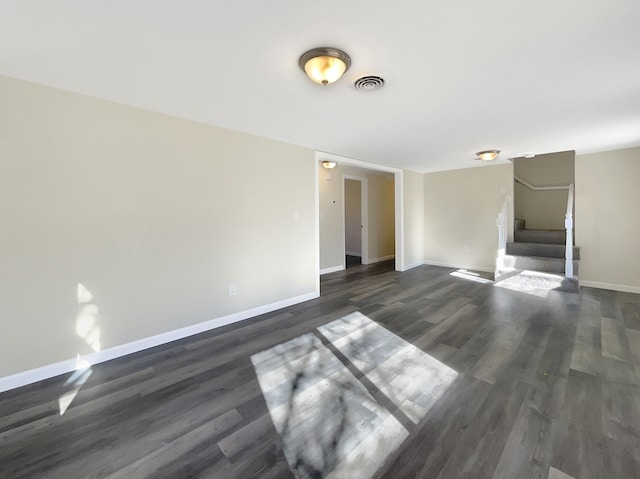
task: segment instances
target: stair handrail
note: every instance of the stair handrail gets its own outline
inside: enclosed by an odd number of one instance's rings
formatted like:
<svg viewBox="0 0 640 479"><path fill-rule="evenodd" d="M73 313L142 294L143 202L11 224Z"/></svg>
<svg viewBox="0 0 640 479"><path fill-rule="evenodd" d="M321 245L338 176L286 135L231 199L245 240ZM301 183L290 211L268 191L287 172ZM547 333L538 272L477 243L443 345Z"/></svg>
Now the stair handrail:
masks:
<svg viewBox="0 0 640 479"><path fill-rule="evenodd" d="M574 184L572 183L568 185L568 193L567 208L565 217L566 239L566 248L565 255L566 259L565 264L565 277L569 278L573 278L573 214L574 192Z"/></svg>
<svg viewBox="0 0 640 479"><path fill-rule="evenodd" d="M571 185L543 186L537 186L530 183L526 180L520 177L514 175L514 180L517 182L534 191L560 190L568 190Z"/></svg>

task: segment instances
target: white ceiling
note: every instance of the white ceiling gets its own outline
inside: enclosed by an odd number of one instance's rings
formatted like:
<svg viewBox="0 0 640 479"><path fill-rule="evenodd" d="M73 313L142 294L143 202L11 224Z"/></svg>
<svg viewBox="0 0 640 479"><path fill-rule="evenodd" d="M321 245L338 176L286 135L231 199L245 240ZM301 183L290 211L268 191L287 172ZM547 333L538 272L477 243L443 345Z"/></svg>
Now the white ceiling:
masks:
<svg viewBox="0 0 640 479"><path fill-rule="evenodd" d="M283 1L4 1L0 2L0 70L2 74L173 115L376 163L422 171L433 171L477 166L472 153L493 147L503 151L500 162L527 152L544 153L574 149L583 153L640 145L640 0L580 1L315 1L305 0ZM325 87L312 83L298 67L298 58L305 50L318 46L334 46L346 50L353 59L352 67L338 83ZM381 75L387 81L383 90L356 92L352 81L365 74Z"/></svg>

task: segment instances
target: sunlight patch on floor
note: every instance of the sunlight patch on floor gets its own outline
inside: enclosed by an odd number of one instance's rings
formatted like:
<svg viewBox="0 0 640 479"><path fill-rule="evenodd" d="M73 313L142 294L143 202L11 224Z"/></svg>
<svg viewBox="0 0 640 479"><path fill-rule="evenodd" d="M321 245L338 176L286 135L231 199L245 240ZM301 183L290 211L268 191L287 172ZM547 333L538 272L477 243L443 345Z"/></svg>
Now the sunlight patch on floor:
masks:
<svg viewBox="0 0 640 479"><path fill-rule="evenodd" d="M493 281L489 279L481 277L478 273L472 272L465 269L459 269L449 274L452 276L472 281L482 283L493 283Z"/></svg>
<svg viewBox="0 0 640 479"><path fill-rule="evenodd" d="M525 270L520 271L516 270L504 279L496 283L497 287L545 298L549 295L550 291L556 290L562 287L564 278L554 274L535 271Z"/></svg>
<svg viewBox="0 0 640 479"><path fill-rule="evenodd" d="M59 414L63 415L71 404L82 386L92 373L91 364L84 360L78 355L76 361L76 369L69 378L65 381L64 386L73 386L73 388L62 395L58 398Z"/></svg>
<svg viewBox="0 0 640 479"><path fill-rule="evenodd" d="M358 312L322 326L317 329L324 336L362 372L368 379L409 417L414 423L418 423L457 375L457 372Z"/></svg>
<svg viewBox="0 0 640 479"><path fill-rule="evenodd" d="M94 296L82 283L78 283L76 289L76 294L79 311L75 323L75 333L86 342L94 352L100 352L101 348L100 335L100 328L98 324L98 319L99 309L93 302ZM76 361L76 368L69 378L65 382L64 386L72 388L61 395L58 399L59 414L63 416L92 372L91 364L78 353Z"/></svg>
<svg viewBox="0 0 640 479"><path fill-rule="evenodd" d="M283 442L284 452L291 469L300 477L370 477L409 435L407 424L419 422L456 377L458 373L358 312L324 325L311 332L252 356L252 361L273 423ZM398 407L389 410L380 404L374 397L386 399Z"/></svg>

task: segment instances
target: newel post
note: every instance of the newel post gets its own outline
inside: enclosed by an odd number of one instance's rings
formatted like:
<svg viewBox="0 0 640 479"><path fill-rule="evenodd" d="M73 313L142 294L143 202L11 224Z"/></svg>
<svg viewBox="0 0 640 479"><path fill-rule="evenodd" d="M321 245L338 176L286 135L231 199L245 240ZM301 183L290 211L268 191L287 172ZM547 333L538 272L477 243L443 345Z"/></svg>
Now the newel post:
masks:
<svg viewBox="0 0 640 479"><path fill-rule="evenodd" d="M567 214L565 218L566 238L566 252L565 273L566 278L573 278L573 237L572 233L573 225L573 219L571 214Z"/></svg>
<svg viewBox="0 0 640 479"><path fill-rule="evenodd" d="M573 208L574 184L569 184L567 211L565 218L566 238L566 248L565 255L566 259L565 264L565 276L568 278L573 278L573 216Z"/></svg>

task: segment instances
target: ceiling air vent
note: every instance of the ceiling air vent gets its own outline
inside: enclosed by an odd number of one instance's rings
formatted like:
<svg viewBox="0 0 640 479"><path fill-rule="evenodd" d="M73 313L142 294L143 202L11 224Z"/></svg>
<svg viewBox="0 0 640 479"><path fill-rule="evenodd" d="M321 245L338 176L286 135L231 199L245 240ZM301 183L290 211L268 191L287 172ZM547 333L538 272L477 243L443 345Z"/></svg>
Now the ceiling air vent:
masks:
<svg viewBox="0 0 640 479"><path fill-rule="evenodd" d="M370 91L382 88L384 85L384 78L377 76L364 76L354 81L354 86L356 90Z"/></svg>

